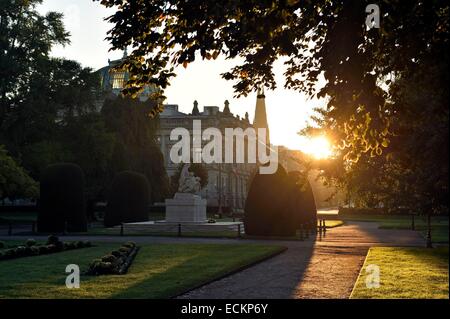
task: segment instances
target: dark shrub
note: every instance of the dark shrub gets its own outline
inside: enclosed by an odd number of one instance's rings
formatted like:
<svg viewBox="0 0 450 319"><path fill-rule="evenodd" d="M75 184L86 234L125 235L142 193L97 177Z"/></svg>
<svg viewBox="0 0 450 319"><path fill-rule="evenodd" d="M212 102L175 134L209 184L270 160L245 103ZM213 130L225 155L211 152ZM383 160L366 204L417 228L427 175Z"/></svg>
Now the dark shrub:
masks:
<svg viewBox="0 0 450 319"><path fill-rule="evenodd" d="M76 249L77 247L77 243L75 242L69 242L67 247L69 248L67 249Z"/></svg>
<svg viewBox="0 0 450 319"><path fill-rule="evenodd" d="M114 251L112 251L111 254L112 255L116 257L117 258L118 258L124 255L124 253L120 251L116 250Z"/></svg>
<svg viewBox="0 0 450 319"><path fill-rule="evenodd" d="M17 251L13 248L11 248L4 251L4 253L6 258L10 258L14 256L15 256L16 252Z"/></svg>
<svg viewBox="0 0 450 319"><path fill-rule="evenodd" d="M110 255L106 255L101 258L102 262L108 262L113 263L117 261L117 257L111 254Z"/></svg>
<svg viewBox="0 0 450 319"><path fill-rule="evenodd" d="M37 228L39 232L63 232L65 229L65 223L67 223L67 231L82 232L87 231L87 222L85 213L84 196L83 190L84 184L84 176L80 167L74 164L66 163L50 165L43 173L40 183L40 201Z"/></svg>
<svg viewBox="0 0 450 319"><path fill-rule="evenodd" d="M317 223L317 209L316 207L314 195L310 183L306 180L303 190L302 202L304 203L304 210L306 214L308 222L315 227L316 227Z"/></svg>
<svg viewBox="0 0 450 319"><path fill-rule="evenodd" d="M15 253L18 256L25 256L26 254L26 247L24 246L18 246L17 248L16 246Z"/></svg>
<svg viewBox="0 0 450 319"><path fill-rule="evenodd" d="M104 220L105 227L111 227L119 224L123 222L139 222L148 220L148 212L150 201L150 187L146 177L141 174L129 171L118 173L114 180L110 192Z"/></svg>
<svg viewBox="0 0 450 319"><path fill-rule="evenodd" d="M25 255L28 256L32 255L32 251L31 249L32 245L31 247L27 246L25 246Z"/></svg>
<svg viewBox="0 0 450 319"><path fill-rule="evenodd" d="M92 275L110 274L114 273L115 268L114 267L113 263L109 262L105 262L100 259L94 259L90 264L88 269L88 273Z"/></svg>
<svg viewBox="0 0 450 319"><path fill-rule="evenodd" d="M100 264L102 263L101 259L95 259L89 264L88 273L95 274L99 274Z"/></svg>
<svg viewBox="0 0 450 319"><path fill-rule="evenodd" d="M0 249L2 249L6 247L5 243L2 241L0 241Z"/></svg>
<svg viewBox="0 0 450 319"><path fill-rule="evenodd" d="M31 246L30 249L30 254L33 255L39 255L40 252L39 247L40 246Z"/></svg>
<svg viewBox="0 0 450 319"><path fill-rule="evenodd" d="M246 234L262 236L291 236L295 235L295 227L285 215L287 211L286 208L288 195L286 191L287 175L283 167L279 165L275 174L256 174L252 181L246 202L245 209L244 224Z"/></svg>
<svg viewBox="0 0 450 319"><path fill-rule="evenodd" d="M84 246L87 247L91 247L92 245L90 241L84 241Z"/></svg>
<svg viewBox="0 0 450 319"><path fill-rule="evenodd" d="M5 258L5 253L1 251L0 252L0 260L6 259Z"/></svg>
<svg viewBox="0 0 450 319"><path fill-rule="evenodd" d="M44 245L42 246L38 246L39 248L39 255L45 254L49 253L49 249L48 246Z"/></svg>
<svg viewBox="0 0 450 319"><path fill-rule="evenodd" d="M46 252L50 253L53 253L57 251L57 248L55 244L51 244L47 245L47 249L48 251Z"/></svg>
<svg viewBox="0 0 450 319"><path fill-rule="evenodd" d="M28 247L35 246L36 244L36 240L32 239L28 239L26 242L26 246Z"/></svg>
<svg viewBox="0 0 450 319"><path fill-rule="evenodd" d="M125 243L121 246L129 248L134 248L136 245L136 243L131 241Z"/></svg>
<svg viewBox="0 0 450 319"><path fill-rule="evenodd" d="M131 250L131 248L125 247L123 246L119 248L119 251L123 253L128 254Z"/></svg>
<svg viewBox="0 0 450 319"><path fill-rule="evenodd" d="M56 242L55 244L53 244L55 247L57 252L63 251L65 247L63 242L61 241Z"/></svg>
<svg viewBox="0 0 450 319"><path fill-rule="evenodd" d="M47 245L52 244L57 244L55 243L59 242L59 238L55 235L49 235L46 243Z"/></svg>
<svg viewBox="0 0 450 319"><path fill-rule="evenodd" d="M84 242L81 241L77 241L76 243L76 247L79 248L84 248Z"/></svg>
<svg viewBox="0 0 450 319"><path fill-rule="evenodd" d="M301 227L310 227L317 223L317 212L314 197L311 186L306 175L299 172L289 172L288 177L287 191L288 193L288 204L287 208L289 217L297 230Z"/></svg>

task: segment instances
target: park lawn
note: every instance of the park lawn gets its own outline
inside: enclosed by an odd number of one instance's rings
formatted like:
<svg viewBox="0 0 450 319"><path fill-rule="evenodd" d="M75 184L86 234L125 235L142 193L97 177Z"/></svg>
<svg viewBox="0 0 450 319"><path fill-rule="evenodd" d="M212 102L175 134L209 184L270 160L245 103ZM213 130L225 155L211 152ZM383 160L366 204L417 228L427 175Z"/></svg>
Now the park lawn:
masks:
<svg viewBox="0 0 450 319"><path fill-rule="evenodd" d="M449 271L448 246L433 249L419 248L389 247L374 247L370 249L367 256L350 298L359 299L401 299L406 298L411 299L447 299L449 296ZM366 278L366 274L365 270L368 265L376 265L380 267L380 288L367 288L365 282Z"/></svg>
<svg viewBox="0 0 450 319"><path fill-rule="evenodd" d="M432 230L431 235L433 244L434 243L449 243L449 227L447 226L432 226ZM427 236L427 230L422 228L421 233L424 238L428 237Z"/></svg>
<svg viewBox="0 0 450 319"><path fill-rule="evenodd" d="M412 220L411 216L399 215L342 215L341 218L350 221L366 221L379 223L379 228L384 229L411 229ZM435 216L431 218L432 242L435 243L449 243L449 217ZM415 216L415 230L419 231L422 236L426 237L427 223L426 218L422 216Z"/></svg>
<svg viewBox="0 0 450 319"><path fill-rule="evenodd" d="M81 275L80 289L68 289L65 285L65 267L69 264L78 264L82 273L86 270L89 263L92 259L100 257L119 247L120 243L93 243L98 246L53 254L33 257L27 257L0 262L0 298L169 298L206 282L213 280L247 265L264 259L284 250L282 246L246 244L152 244L142 245L131 267L126 275L90 276Z"/></svg>

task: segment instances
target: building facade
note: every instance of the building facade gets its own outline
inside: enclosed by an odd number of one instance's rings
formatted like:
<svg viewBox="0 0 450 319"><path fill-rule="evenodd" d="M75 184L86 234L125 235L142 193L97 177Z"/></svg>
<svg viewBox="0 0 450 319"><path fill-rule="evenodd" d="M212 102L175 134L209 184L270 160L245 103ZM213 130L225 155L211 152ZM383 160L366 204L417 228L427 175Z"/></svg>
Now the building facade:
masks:
<svg viewBox="0 0 450 319"><path fill-rule="evenodd" d="M164 110L159 116L159 127L157 139L162 153L164 157L166 170L170 178L173 177L182 164L174 163L170 157L170 150L177 141L169 139L172 130L180 127L188 129L193 143L193 120L200 120L202 131L210 127L216 128L220 130L222 134L222 143L223 149L225 144L225 128L240 128L244 130L253 127L248 118L248 113L243 119L230 113L228 101L225 101L222 112L218 106L205 106L200 113L198 103L194 101L192 112L188 114L178 111L178 105L171 104L165 105ZM207 169L208 175L208 184L201 190L201 196L207 200L208 206L222 209L225 211L237 212L242 211L244 207L250 180L256 169L256 164L250 163L213 163L209 164L202 164ZM201 144L202 147L210 141L202 139ZM192 153L198 150L192 149Z"/></svg>

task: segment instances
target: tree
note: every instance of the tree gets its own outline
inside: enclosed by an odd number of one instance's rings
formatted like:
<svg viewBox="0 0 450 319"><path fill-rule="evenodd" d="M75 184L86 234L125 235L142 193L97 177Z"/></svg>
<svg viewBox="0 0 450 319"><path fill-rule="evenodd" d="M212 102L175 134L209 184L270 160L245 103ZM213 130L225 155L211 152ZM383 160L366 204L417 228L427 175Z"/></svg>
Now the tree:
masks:
<svg viewBox="0 0 450 319"><path fill-rule="evenodd" d="M6 121L2 124L2 136L8 148L16 158L25 157L25 149L36 143L41 143L45 141L52 143L58 142L64 128L68 123L78 117L91 113L95 109L99 96L99 79L97 74L91 72L90 68L82 68L80 64L74 61L49 58L39 64L34 73L30 74L27 82L20 87L17 96L20 100L10 109L5 114Z"/></svg>
<svg viewBox="0 0 450 319"><path fill-rule="evenodd" d="M89 113L84 115L71 117L65 126L61 128L61 135L60 139L70 153L66 155L69 161L77 164L84 170L86 183L85 193L88 200L96 201L106 199L106 190L112 181L111 170L110 166L112 159L114 147L116 141L114 133L109 131L106 127L102 115L97 113Z"/></svg>
<svg viewBox="0 0 450 319"><path fill-rule="evenodd" d="M0 199L6 198L13 199L22 197L29 198L37 198L38 194L39 194L37 184L20 165L19 166L13 158L9 156L3 145L0 145Z"/></svg>
<svg viewBox="0 0 450 319"><path fill-rule="evenodd" d="M91 111L95 108L99 94L99 77L89 68L83 68L78 62L48 57L53 45L64 45L69 43L69 33L65 31L62 19L62 13L50 12L42 16L35 8L42 0L19 1L7 0L0 3L0 143L4 144L13 157L24 163L26 168L30 161L30 171L33 176L39 176L48 159L64 160L62 155L56 153L61 148L57 139L61 125L64 125L67 118L84 114ZM40 145L53 153L48 155L39 150ZM29 159L28 150L41 157Z"/></svg>
<svg viewBox="0 0 450 319"><path fill-rule="evenodd" d="M150 119L148 115L155 103L150 100L142 102L137 99L124 98L120 97L110 99L106 99L101 112L106 124L108 131L114 133L116 141L113 152L113 157L110 167L112 176L117 173L124 170L131 170L145 175L150 184L151 196L152 200L157 201L163 200L168 193L169 189L169 184L167 174L164 167L164 158L156 142L156 137L157 119Z"/></svg>
<svg viewBox="0 0 450 319"><path fill-rule="evenodd" d="M69 43L68 36L70 35L64 29L61 13L53 12L49 12L44 16L39 14L36 10L36 6L42 2L42 0L19 1L9 0L1 1L0 8L0 125L4 124L9 112L17 107L21 103L23 93L28 90L30 81L33 75L39 74L39 69L49 60L48 55L52 46L56 44L65 44Z"/></svg>

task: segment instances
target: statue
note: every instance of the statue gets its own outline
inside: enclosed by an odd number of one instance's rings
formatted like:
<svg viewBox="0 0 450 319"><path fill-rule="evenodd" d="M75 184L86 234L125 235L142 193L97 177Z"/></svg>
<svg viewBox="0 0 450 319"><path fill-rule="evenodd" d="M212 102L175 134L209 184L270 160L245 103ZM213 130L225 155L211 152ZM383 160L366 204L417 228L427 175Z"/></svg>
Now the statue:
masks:
<svg viewBox="0 0 450 319"><path fill-rule="evenodd" d="M190 193L195 194L200 192L201 188L200 182L201 178L194 176L194 173L189 171L190 164L185 164L183 167L180 175L178 191L180 193Z"/></svg>
<svg viewBox="0 0 450 319"><path fill-rule="evenodd" d="M164 222L169 223L177 223L175 224L185 223L189 224L194 223L200 223L202 224L207 222L206 211L207 202L206 199L202 199L199 193L201 189L200 178L194 175L194 172L189 172L190 164L184 164L181 169L178 189L173 198L165 200L166 211Z"/></svg>

